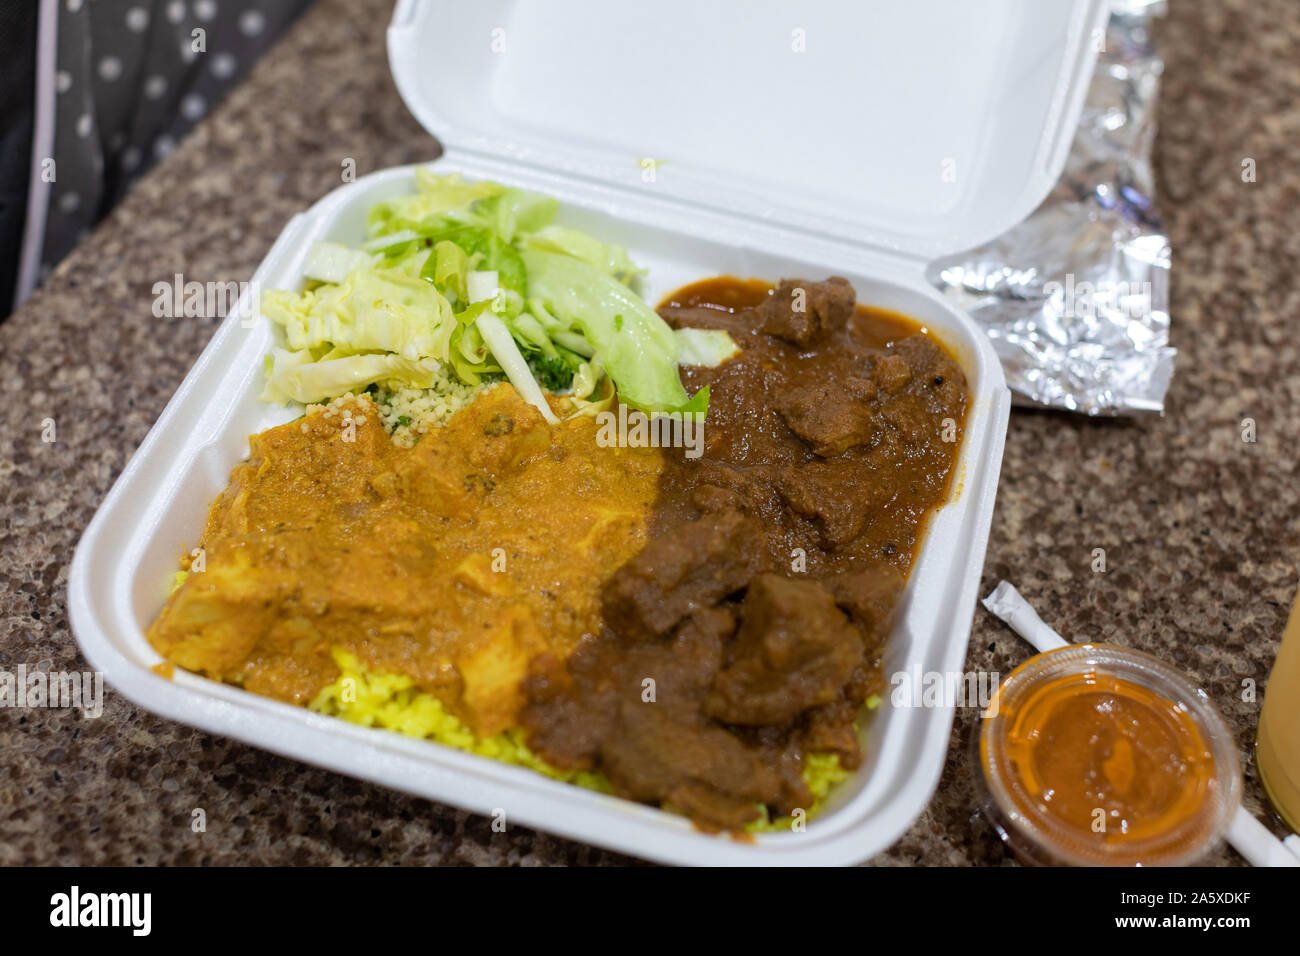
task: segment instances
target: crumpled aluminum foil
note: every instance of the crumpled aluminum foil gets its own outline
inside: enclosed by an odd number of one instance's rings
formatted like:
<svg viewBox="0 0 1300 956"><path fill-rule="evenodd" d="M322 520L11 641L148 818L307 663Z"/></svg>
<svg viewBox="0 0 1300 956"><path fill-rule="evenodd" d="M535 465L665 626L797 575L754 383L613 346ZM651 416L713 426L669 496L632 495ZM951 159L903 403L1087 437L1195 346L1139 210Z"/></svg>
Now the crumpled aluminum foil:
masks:
<svg viewBox="0 0 1300 956"><path fill-rule="evenodd" d="M1163 411L1163 402L1173 371L1176 350L1168 346L1168 281L1171 252L1156 211L1150 155L1155 136L1155 112L1162 65L1149 36L1151 18L1165 14L1164 0L1114 0L1105 39L1065 171L1050 195L1031 216L1015 228L976 249L937 260L927 268L927 279L986 328L1017 401L1101 416Z"/></svg>

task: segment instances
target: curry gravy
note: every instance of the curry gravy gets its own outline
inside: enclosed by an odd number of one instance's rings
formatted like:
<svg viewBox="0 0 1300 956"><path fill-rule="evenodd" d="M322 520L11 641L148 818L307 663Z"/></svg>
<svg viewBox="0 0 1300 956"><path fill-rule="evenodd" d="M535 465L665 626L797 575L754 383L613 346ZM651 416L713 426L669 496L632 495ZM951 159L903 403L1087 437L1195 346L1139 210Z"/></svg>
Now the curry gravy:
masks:
<svg viewBox="0 0 1300 956"><path fill-rule="evenodd" d="M683 368L682 379L689 393L706 385L711 388L704 469L674 457L654 515L657 527L679 519L690 496L690 486L709 483L708 460L737 468L741 473L769 475L786 465L774 480L780 501L761 508L773 533L773 558L787 558L796 547L805 551L811 572L848 568L878 559L907 573L918 548L930 512L948 498L969 403L966 379L957 364L917 321L897 312L856 304L845 327L822 347L806 348L762 331L755 321L756 310L773 297L773 286L760 280L719 277L692 284L665 296L658 310L671 325L726 329L743 350L741 355L718 368ZM806 393L810 403L833 401L839 384L859 379L875 360L884 364L881 376L895 376L879 390L880 418L863 444L838 454L819 455L790 428L791 396ZM843 498L858 494L866 505L856 510L861 526ZM833 428L837 423L805 421L806 428Z"/></svg>
<svg viewBox="0 0 1300 956"><path fill-rule="evenodd" d="M229 486L214 503L202 539L204 571L189 573L147 633L159 653L186 669L288 702L305 704L339 675L330 650L346 649L371 671L405 673L484 737L516 724L521 683L534 656L544 650L564 658L582 638L600 631L600 583L643 546L663 460L659 449L598 448L592 417L572 419L552 428L507 385L498 385L408 450L392 443L368 398L357 398L251 437L251 457L235 469Z"/></svg>

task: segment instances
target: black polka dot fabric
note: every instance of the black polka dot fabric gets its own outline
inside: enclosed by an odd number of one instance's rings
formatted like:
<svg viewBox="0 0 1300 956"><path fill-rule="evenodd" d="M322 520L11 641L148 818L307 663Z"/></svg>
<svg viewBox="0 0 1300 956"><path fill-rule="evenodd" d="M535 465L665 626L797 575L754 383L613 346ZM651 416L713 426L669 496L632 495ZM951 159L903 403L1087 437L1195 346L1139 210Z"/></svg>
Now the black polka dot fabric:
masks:
<svg viewBox="0 0 1300 956"><path fill-rule="evenodd" d="M41 260L42 278L152 165L173 150L181 137L205 115L311 0L58 0L53 163Z"/></svg>

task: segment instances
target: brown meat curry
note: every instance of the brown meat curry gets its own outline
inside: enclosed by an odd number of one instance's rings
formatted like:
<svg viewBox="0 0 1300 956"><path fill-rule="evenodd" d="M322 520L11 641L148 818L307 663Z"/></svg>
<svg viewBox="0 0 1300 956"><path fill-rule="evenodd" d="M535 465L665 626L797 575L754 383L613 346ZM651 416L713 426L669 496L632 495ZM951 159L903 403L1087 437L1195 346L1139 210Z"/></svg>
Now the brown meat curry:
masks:
<svg viewBox="0 0 1300 956"><path fill-rule="evenodd" d="M805 752L835 751L849 768L861 762L856 717L880 683L879 656L928 513L947 498L969 398L961 369L909 320L891 313L857 306L848 282L783 281L774 291L762 283L719 278L688 287L667 298L659 312L671 325L726 329L743 351L721 367L684 369L688 391L707 384L711 391L702 458L669 453L650 524L651 541L603 586L604 631L563 663L542 655L522 718L535 750L559 767L602 767L625 796L672 805L706 826L737 827L752 819L760 803L785 813L811 805L801 772Z"/></svg>
<svg viewBox="0 0 1300 956"><path fill-rule="evenodd" d="M658 310L670 325L728 330L742 351L718 368L683 368L687 391L711 387L702 457L690 458L679 448L603 448L593 418L571 418L552 428L506 384L492 389L408 450L389 442L368 399L353 399L252 438L252 452L213 507L203 539L205 570L187 577L148 632L159 653L182 667L287 701L303 704L339 675L330 650L345 649L371 671L406 673L481 736L521 726L532 749L555 768L602 770L620 795L682 811L706 829L738 828L768 809L785 814L813 802L801 775L805 753L834 752L850 768L861 762L856 719L881 682L878 659L927 518L948 496L970 396L961 370L930 337L903 316L860 306L846 281L761 283L724 277L690 286L670 296Z"/></svg>

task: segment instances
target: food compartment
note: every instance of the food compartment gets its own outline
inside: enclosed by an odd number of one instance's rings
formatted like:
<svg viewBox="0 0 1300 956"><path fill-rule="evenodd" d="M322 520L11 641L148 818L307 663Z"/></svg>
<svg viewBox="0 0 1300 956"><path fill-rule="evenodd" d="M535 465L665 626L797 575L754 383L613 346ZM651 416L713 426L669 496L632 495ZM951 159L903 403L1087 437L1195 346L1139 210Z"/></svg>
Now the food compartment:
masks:
<svg viewBox="0 0 1300 956"><path fill-rule="evenodd" d="M74 626L87 656L115 687L142 705L187 723L370 780L485 813L507 804L514 821L652 858L680 862L851 862L890 844L920 811L938 779L953 711L893 709L887 703L867 722L863 767L835 790L807 832L762 834L750 844L700 833L684 818L550 780L525 770L385 731L363 729L178 671L170 682L148 669L160 661L143 632L161 607L179 554L195 545L209 506L248 447L248 435L296 417L297 410L260 403L262 357L274 342L269 323L227 318L93 521L77 553L70 587ZM434 163L435 171L495 180L552 194L563 203L559 221L625 247L647 274L641 291L647 302L694 280L722 274L762 278L846 276L864 303L901 312L923 323L957 357L968 377L972 400L948 505L931 515L887 650L886 670L952 670L961 666L987 532L1009 402L996 361L971 322L930 292L921 281L919 264L870 255L863 250L762 223L734 218L543 172L453 158ZM382 171L338 189L289 225L254 278L261 288L298 288L305 252L315 238L358 244L364 236L365 212L373 203L411 189L414 166Z"/></svg>

